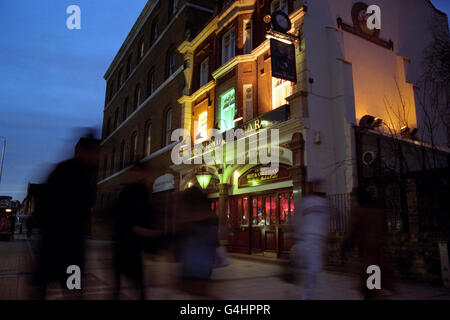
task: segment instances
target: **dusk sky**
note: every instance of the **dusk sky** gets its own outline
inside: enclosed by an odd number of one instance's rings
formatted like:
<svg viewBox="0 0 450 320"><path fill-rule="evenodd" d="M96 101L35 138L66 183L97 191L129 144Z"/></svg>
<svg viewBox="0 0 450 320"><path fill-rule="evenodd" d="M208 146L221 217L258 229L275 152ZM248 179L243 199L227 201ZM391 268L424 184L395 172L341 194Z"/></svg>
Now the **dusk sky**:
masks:
<svg viewBox="0 0 450 320"><path fill-rule="evenodd" d="M54 164L72 156L76 138L74 129L84 127L96 127L99 133L101 127L105 90L104 74L147 1L143 0L81 0L77 1L73 0L0 0L0 76L2 80L0 87L0 136L6 137L7 143L0 190L0 195L8 195L20 201L25 197L28 183L42 183ZM68 30L66 26L66 8L74 4L81 8L81 30ZM450 0L433 0L435 6L449 15L450 11Z"/></svg>

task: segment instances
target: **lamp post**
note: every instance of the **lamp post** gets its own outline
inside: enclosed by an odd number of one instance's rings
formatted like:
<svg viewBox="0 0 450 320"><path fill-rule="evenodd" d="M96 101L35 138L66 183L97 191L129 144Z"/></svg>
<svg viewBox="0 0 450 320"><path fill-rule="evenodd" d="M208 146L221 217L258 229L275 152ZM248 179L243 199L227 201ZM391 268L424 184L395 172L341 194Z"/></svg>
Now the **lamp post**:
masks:
<svg viewBox="0 0 450 320"><path fill-rule="evenodd" d="M2 154L0 168L0 184L1 182L3 167L4 158L6 147L6 138L2 136L0 136L0 139L4 140L3 141Z"/></svg>

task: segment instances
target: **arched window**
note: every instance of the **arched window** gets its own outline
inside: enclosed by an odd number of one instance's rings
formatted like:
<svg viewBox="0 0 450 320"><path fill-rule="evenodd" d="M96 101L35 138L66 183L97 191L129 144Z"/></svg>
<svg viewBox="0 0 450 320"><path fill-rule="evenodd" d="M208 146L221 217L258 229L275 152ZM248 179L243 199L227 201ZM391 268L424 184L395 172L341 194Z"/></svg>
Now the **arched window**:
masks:
<svg viewBox="0 0 450 320"><path fill-rule="evenodd" d="M117 129L119 120L119 108L117 108L115 112L114 119L113 130Z"/></svg>
<svg viewBox="0 0 450 320"><path fill-rule="evenodd" d="M157 39L159 35L158 17L157 15L153 20L152 25L151 23L150 38L150 45L152 45Z"/></svg>
<svg viewBox="0 0 450 320"><path fill-rule="evenodd" d="M107 176L107 172L108 158L106 155L104 159L103 172L103 177L106 178Z"/></svg>
<svg viewBox="0 0 450 320"><path fill-rule="evenodd" d="M175 71L176 55L176 51L173 49L171 49L168 54L167 59L167 63L168 77L172 75Z"/></svg>
<svg viewBox="0 0 450 320"><path fill-rule="evenodd" d="M127 118L128 116L128 112L129 106L128 108L129 103L129 99L130 98L126 97L124 102L123 111L123 120L124 122Z"/></svg>
<svg viewBox="0 0 450 320"><path fill-rule="evenodd" d="M131 140L130 157L130 163L134 163L137 159L137 134L136 132L132 134Z"/></svg>
<svg viewBox="0 0 450 320"><path fill-rule="evenodd" d="M172 123L172 109L170 108L166 111L165 118L165 134L164 145L166 146L170 143L171 139Z"/></svg>
<svg viewBox="0 0 450 320"><path fill-rule="evenodd" d="M172 17L176 13L178 8L178 4L179 0L170 0L170 12L169 17Z"/></svg>
<svg viewBox="0 0 450 320"><path fill-rule="evenodd" d="M111 127L111 120L110 116L107 120L105 131L105 137L108 137L110 133Z"/></svg>
<svg viewBox="0 0 450 320"><path fill-rule="evenodd" d="M115 154L116 152L114 148L112 151L111 159L110 168L110 175L114 174L115 168L115 156L116 156Z"/></svg>
<svg viewBox="0 0 450 320"><path fill-rule="evenodd" d="M118 88L120 88L123 82L123 77L121 76L123 76L122 72L122 68L120 68L118 75Z"/></svg>
<svg viewBox="0 0 450 320"><path fill-rule="evenodd" d="M155 84L154 69L150 70L148 74L147 87L147 95L149 96L154 92L155 88Z"/></svg>
<svg viewBox="0 0 450 320"><path fill-rule="evenodd" d="M133 109L133 111L137 109L141 102L141 89L139 83L136 87L135 92L135 99Z"/></svg>
<svg viewBox="0 0 450 320"><path fill-rule="evenodd" d="M142 38L139 43L137 59L137 65L140 62L144 55L145 50L145 46L144 39Z"/></svg>
<svg viewBox="0 0 450 320"><path fill-rule="evenodd" d="M152 128L151 123L149 120L145 128L145 135L144 150L145 156L146 156L150 155L151 151L151 130Z"/></svg>
<svg viewBox="0 0 450 320"><path fill-rule="evenodd" d="M120 151L120 161L119 166L120 170L124 168L125 166L125 141L122 141Z"/></svg>
<svg viewBox="0 0 450 320"><path fill-rule="evenodd" d="M132 54L133 56L132 52L131 52L127 59L126 70L126 75L127 79L130 74L131 72L131 66Z"/></svg>

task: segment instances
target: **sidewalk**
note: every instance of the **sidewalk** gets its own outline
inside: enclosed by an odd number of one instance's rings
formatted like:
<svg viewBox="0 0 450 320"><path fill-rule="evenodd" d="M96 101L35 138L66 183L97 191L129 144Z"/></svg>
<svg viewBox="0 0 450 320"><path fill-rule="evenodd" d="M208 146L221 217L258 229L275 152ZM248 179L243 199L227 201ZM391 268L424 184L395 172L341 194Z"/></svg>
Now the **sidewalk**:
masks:
<svg viewBox="0 0 450 320"><path fill-rule="evenodd" d="M229 300L298 300L302 293L302 287L284 282L281 277L285 272L284 263L274 263L273 259L261 257L255 257L245 259L245 255L236 255L232 254L231 263L228 267L214 269L209 292L213 298ZM33 288L30 282L33 270L34 256L31 248L36 246L36 237L32 241L17 239L10 242L0 242L0 299L29 299ZM114 295L114 276L112 266L111 242L100 240L88 240L86 259L86 269L84 275L84 299L112 299ZM148 299L157 300L187 300L204 299L204 297L195 297L179 290L177 284L179 265L171 260L168 255L162 256L145 256L145 284ZM326 271L319 277L314 299L328 300L358 300L362 298L356 288L356 277L351 274L338 272ZM402 281L397 283L395 293L383 291L383 296L387 299L398 299L415 300L419 299L436 300L450 300L450 290L429 285ZM55 285L49 288L47 299L71 299L67 289L62 289ZM125 281L121 299L138 299L137 293L132 286Z"/></svg>

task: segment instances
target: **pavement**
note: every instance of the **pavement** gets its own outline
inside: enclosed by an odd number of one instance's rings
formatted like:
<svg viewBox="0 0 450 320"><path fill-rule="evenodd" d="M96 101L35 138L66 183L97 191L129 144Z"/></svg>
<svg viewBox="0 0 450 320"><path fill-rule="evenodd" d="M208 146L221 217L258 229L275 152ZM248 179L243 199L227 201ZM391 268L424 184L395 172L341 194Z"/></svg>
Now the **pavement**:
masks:
<svg viewBox="0 0 450 320"><path fill-rule="evenodd" d="M199 300L210 299L233 300L299 300L303 290L302 284L295 285L283 281L282 277L286 272L285 264L261 259L250 259L240 255L231 255L229 266L214 269L208 289L208 297L192 295L180 289L178 278L180 265L172 260L168 253L156 256L144 255L145 284L146 298L152 300ZM36 299L36 288L32 280L36 260L37 234L29 239L22 235L16 235L14 241L0 241L0 300L21 300ZM84 275L82 300L108 300L114 298L115 290L112 262L111 241L88 239ZM323 300L361 300L362 298L357 289L357 278L353 274L326 270L318 278L314 299ZM382 289L380 298L392 300L450 300L450 290L430 284L407 281L396 281L395 292ZM52 300L80 299L78 295L55 284L49 287L46 298ZM132 284L124 280L120 299L129 300L138 299L139 295Z"/></svg>

